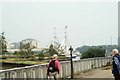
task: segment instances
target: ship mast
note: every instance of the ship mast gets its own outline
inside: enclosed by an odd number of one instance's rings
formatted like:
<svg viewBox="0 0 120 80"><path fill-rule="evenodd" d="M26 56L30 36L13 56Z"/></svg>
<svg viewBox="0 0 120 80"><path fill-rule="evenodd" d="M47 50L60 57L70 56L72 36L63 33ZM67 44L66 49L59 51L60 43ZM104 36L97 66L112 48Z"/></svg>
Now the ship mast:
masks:
<svg viewBox="0 0 120 80"><path fill-rule="evenodd" d="M65 33L64 31L65 37L64 36L65 40L64 42L65 48L64 46L65 51L63 52L67 53L67 44L68 46L67 42L68 44L67 35L67 26L65 26Z"/></svg>
<svg viewBox="0 0 120 80"><path fill-rule="evenodd" d="M53 42L52 45L53 43L53 48L55 48L56 41L58 44L59 42L56 31L56 27L54 27L54 29L53 36L54 34L53 38Z"/></svg>
<svg viewBox="0 0 120 80"><path fill-rule="evenodd" d="M61 44L60 48L64 53L64 55L68 55L69 54L68 49L69 44L68 43L67 30L67 26L65 26L64 36L65 34L63 42Z"/></svg>

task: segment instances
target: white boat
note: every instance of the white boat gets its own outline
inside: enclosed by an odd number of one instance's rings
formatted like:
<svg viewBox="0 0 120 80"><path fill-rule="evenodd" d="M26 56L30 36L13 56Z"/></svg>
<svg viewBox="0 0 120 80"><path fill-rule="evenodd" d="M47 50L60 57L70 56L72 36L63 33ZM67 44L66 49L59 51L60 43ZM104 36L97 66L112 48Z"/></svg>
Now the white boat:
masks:
<svg viewBox="0 0 120 80"><path fill-rule="evenodd" d="M72 53L72 58L76 58L78 56L74 54L73 55ZM67 55L66 57L69 57L67 58L71 57L71 55Z"/></svg>

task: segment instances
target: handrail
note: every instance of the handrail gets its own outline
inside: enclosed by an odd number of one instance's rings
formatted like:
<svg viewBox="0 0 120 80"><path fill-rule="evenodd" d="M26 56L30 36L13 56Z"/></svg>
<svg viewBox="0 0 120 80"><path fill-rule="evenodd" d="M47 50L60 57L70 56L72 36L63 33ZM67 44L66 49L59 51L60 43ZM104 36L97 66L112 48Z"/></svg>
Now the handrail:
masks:
<svg viewBox="0 0 120 80"><path fill-rule="evenodd" d="M12 69L0 70L0 79L5 78L46 78L47 70L47 64L38 64L40 65L35 65L23 67L13 68ZM74 73L77 73L85 71L96 68L99 68L106 65L112 61L112 57L96 57L98 58L94 58L82 59L77 61L73 61ZM62 78L70 76L70 69L71 71L70 66L70 61L64 61L60 62L60 71L59 78Z"/></svg>

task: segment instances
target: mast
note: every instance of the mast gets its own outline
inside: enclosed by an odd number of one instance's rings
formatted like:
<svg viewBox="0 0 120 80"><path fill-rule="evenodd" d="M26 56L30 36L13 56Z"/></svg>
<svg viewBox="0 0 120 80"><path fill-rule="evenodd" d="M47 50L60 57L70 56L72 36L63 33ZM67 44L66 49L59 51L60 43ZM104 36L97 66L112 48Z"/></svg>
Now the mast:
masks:
<svg viewBox="0 0 120 80"><path fill-rule="evenodd" d="M54 34L53 38L53 42L52 45L53 43L53 48L55 48L56 43L60 43L59 42L56 31L56 27L54 27L54 29L53 36Z"/></svg>
<svg viewBox="0 0 120 80"><path fill-rule="evenodd" d="M67 26L65 26L65 33L64 31L65 37L64 36L65 40L65 44L64 42L65 48L65 53L67 53L67 40L68 42L67 37Z"/></svg>
<svg viewBox="0 0 120 80"><path fill-rule="evenodd" d="M68 55L69 54L68 49L69 44L68 43L68 39L67 30L67 26L65 26L64 30L65 28L64 34L64 36L65 34L64 39L60 47L63 51L64 53L64 55Z"/></svg>

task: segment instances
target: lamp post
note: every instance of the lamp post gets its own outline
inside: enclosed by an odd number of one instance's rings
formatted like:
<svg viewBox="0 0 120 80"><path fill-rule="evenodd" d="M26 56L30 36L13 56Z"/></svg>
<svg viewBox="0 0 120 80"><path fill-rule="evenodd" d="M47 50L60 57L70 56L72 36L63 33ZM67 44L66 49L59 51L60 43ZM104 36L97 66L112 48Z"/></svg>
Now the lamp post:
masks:
<svg viewBox="0 0 120 80"><path fill-rule="evenodd" d="M69 49L71 58L70 57L71 65L71 79L75 78L74 77L73 74L74 76L73 71L73 64L72 57L72 53L73 49L71 45Z"/></svg>

